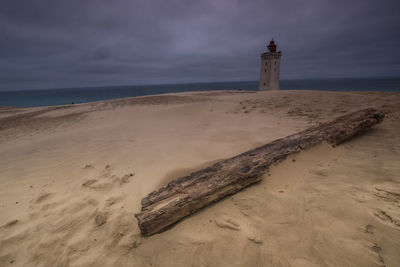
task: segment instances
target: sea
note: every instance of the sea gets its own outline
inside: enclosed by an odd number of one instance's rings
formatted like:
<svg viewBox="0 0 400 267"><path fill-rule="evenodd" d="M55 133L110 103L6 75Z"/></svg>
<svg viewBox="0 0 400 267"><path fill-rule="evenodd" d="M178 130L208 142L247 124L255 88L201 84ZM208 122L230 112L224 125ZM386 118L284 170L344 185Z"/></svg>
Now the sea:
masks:
<svg viewBox="0 0 400 267"><path fill-rule="evenodd" d="M219 90L238 90L253 91L258 90L258 81L241 81L237 82L221 82L199 83L175 84L148 85L91 87L77 88L47 89L42 89L19 91L0 91L0 106L27 107L48 106L74 104L97 101L128 97L180 92L190 91ZM383 78L365 79L344 78L340 79L314 79L280 80L280 90L311 90L334 91L367 91L390 92L400 92L400 78Z"/></svg>

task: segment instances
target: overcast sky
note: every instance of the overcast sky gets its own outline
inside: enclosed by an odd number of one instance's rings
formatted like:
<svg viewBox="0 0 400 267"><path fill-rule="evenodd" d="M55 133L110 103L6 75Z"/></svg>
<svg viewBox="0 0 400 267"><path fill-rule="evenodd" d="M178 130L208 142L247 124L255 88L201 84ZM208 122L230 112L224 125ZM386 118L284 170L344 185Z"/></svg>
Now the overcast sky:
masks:
<svg viewBox="0 0 400 267"><path fill-rule="evenodd" d="M266 45L273 36L282 53L281 66L281 79L340 77L355 77L400 76L400 0L200 0L194 1L170 0L0 0L0 90L34 89L110 85L118 85L259 80L260 54L266 50Z"/></svg>

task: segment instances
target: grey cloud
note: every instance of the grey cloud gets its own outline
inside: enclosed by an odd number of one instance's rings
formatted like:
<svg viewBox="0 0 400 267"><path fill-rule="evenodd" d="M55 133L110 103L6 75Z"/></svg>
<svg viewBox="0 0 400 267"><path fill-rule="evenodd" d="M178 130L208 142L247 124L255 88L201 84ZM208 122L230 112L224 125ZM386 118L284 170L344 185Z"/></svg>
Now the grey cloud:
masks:
<svg viewBox="0 0 400 267"><path fill-rule="evenodd" d="M58 1L50 0L2 0L0 4L0 90L5 90L119 84L174 83L243 80L257 80L259 73L259 58L270 38L274 37L283 53L281 71L281 78L312 78L354 76L400 76L400 60L400 20L398 14L399 4L396 0L375 1L369 0L339 1L327 0L288 0L284 1L246 0L216 0L193 1L175 0L169 1L153 0L145 1L115 0Z"/></svg>

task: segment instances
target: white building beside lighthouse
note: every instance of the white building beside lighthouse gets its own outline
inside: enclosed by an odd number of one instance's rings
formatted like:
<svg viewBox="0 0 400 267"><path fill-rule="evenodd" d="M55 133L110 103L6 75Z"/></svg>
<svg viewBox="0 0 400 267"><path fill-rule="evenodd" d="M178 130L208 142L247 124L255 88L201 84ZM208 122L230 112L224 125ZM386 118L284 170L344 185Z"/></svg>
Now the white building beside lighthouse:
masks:
<svg viewBox="0 0 400 267"><path fill-rule="evenodd" d="M281 51L275 52L277 47L274 41L275 40L271 40L268 46L268 52L261 54L261 69L259 86L259 90L279 90L279 81L280 65Z"/></svg>

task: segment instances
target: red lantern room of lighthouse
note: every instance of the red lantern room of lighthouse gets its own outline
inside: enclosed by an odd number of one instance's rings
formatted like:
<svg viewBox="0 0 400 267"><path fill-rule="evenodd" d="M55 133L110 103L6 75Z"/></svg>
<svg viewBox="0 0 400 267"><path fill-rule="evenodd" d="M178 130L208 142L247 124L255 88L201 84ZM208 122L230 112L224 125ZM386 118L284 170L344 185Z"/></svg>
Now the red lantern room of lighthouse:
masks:
<svg viewBox="0 0 400 267"><path fill-rule="evenodd" d="M273 39L272 39L267 47L268 47L269 52L272 53L276 53L276 49L277 47Z"/></svg>

